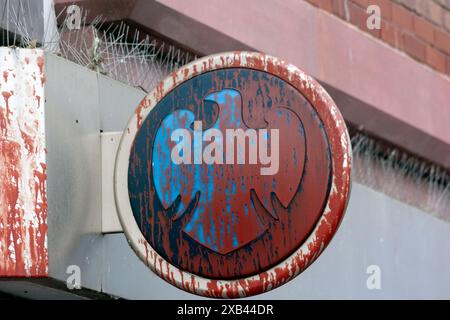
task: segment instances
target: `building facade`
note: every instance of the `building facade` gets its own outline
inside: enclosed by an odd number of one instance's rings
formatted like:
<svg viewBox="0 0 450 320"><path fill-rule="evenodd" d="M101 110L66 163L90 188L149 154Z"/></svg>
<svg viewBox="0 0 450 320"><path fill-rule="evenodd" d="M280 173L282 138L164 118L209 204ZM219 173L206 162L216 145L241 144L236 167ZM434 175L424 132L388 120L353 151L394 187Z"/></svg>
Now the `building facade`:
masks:
<svg viewBox="0 0 450 320"><path fill-rule="evenodd" d="M221 52L246 50L262 52L279 57L297 66L320 82L332 97L345 119L350 132L353 151L352 191L346 215L336 235L322 255L304 272L292 281L272 291L255 297L264 299L357 298L369 299L404 298L450 298L450 180L450 0L349 0L225 1L135 0L93 1L81 0L29 1L28 5L16 6L15 2L3 0L0 4L1 27L4 57L20 49L20 57L3 70L21 68L28 53L36 65L23 68L22 75L31 79L41 71L44 78L34 79L41 90L44 124L37 129L45 131L44 150L46 183L45 215L35 218L45 226L45 248L37 255L24 254L22 273L18 272L18 258L5 263L12 250L3 244L4 261L0 266L0 291L20 296L34 298L52 297L87 298L120 297L130 299L195 299L199 298L169 285L154 274L142 263L128 244L117 216L113 188L114 160L121 134L128 120L147 92L172 71L200 57ZM14 225L4 217L3 243L10 241L7 231ZM14 137L3 130L3 152ZM10 216L11 208L3 206L3 217ZM0 98L0 107L7 112L7 101ZM35 269L28 267L38 262L45 265ZM81 289L67 287L79 281ZM16 115L20 114L20 103L16 104ZM39 108L35 92L33 103ZM24 89L21 99L28 96Z"/></svg>

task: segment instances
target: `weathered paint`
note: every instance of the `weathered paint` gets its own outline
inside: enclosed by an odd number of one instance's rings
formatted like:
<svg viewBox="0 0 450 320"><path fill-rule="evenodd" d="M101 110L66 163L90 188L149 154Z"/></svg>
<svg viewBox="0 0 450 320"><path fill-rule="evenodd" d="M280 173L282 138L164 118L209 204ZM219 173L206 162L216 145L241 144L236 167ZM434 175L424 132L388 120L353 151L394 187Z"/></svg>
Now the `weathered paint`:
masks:
<svg viewBox="0 0 450 320"><path fill-rule="evenodd" d="M43 67L44 63L43 51L39 50L0 48L0 109L0 267L0 276L13 277L48 276L47 227L46 162L44 109L44 85L45 79Z"/></svg>
<svg viewBox="0 0 450 320"><path fill-rule="evenodd" d="M311 264L332 238L343 216L349 193L351 154L348 134L342 117L331 98L316 81L295 67L275 58L257 53L235 52L207 57L181 68L163 81L144 99L124 132L117 156L115 176L115 196L121 222L132 247L151 269L167 281L192 293L213 297L230 298L247 296L270 290L293 278ZM270 219L268 214L263 224L267 226L273 241L260 237L250 245L243 245L242 249L254 246L248 250L241 250L239 245L226 255L217 254L214 250L200 250L191 243L185 244L181 237L181 230L190 233L186 228L185 216L178 220L174 211L175 219L168 219L164 208L154 208L155 190L151 188L145 191L141 184L147 180L152 180L150 165L156 159L151 157L152 132L151 127L158 128L163 117L158 111L162 113L176 110L177 106L169 105L186 96L176 91L198 75L211 77L213 85L208 89L214 91L221 90L229 86L243 90L253 90L251 85L237 85L236 81L243 78L243 71L264 73L292 86L296 94L302 98L304 102L287 103L299 117L304 128L306 149L301 143L293 148L306 157L304 163L298 163L298 167L318 165L315 170L318 175L312 175L313 170L306 171L301 186L288 210L276 210L277 219ZM208 112L200 112L198 108L202 101L203 93L198 96L193 92L202 87L197 84L190 92L197 104L188 102L183 107L204 120L210 116ZM296 183L287 173L302 176L303 167L297 172L291 169L281 175L287 183L277 183L266 191L273 190L278 197L287 191L277 192L280 186L295 187ZM243 107L243 120L253 123L249 127L258 127L258 120L264 120L264 112L258 111L259 116L249 116ZM198 194L190 190L186 199L180 200L185 208L191 200L198 203ZM164 104L171 95L179 97L170 101L165 107L152 109L157 105ZM220 76L223 68L230 68L231 77ZM177 228L179 223L174 240L164 233ZM138 155L138 147L147 147L146 156ZM140 131L150 136L147 140L138 141ZM163 178L167 191L174 182ZM252 94L242 94L243 99L258 96L254 90ZM269 90L271 95L278 90L273 86ZM168 198L173 201L178 194L171 194ZM287 95L283 93L277 97L282 100ZM218 180L213 186L221 186L222 182ZM139 184L142 192L135 192ZM244 101L242 106L248 106L248 101ZM190 238L197 238L194 231ZM130 187L130 199L128 199L128 187ZM148 165L143 171L144 161ZM290 150L292 146L287 145L286 150ZM270 213L270 206L265 206Z"/></svg>
<svg viewBox="0 0 450 320"><path fill-rule="evenodd" d="M204 73L176 87L145 118L131 150L128 180L131 203L135 218L146 239L155 250L171 263L194 274L220 279L252 275L279 263L295 250L310 233L322 211L329 187L330 169L329 149L325 133L314 109L296 89L281 79L261 71L244 68L229 68ZM171 153L176 144L170 137L174 129L184 128L194 134L190 126L197 119L202 119L204 135L214 128L225 135L226 130L255 128L259 131L277 129L280 143L278 172L273 175L261 175L261 168L266 167L259 162L259 153L267 142L269 151L273 141L269 130L267 139L256 138L253 146L249 141L246 150L242 150L245 155L245 164L236 164L237 152L233 155L234 165L225 163L230 152L225 137L217 143L226 155L220 155L223 164L203 164L176 165L172 162ZM250 153L257 158L256 164L249 164ZM176 208L178 195L181 203Z"/></svg>

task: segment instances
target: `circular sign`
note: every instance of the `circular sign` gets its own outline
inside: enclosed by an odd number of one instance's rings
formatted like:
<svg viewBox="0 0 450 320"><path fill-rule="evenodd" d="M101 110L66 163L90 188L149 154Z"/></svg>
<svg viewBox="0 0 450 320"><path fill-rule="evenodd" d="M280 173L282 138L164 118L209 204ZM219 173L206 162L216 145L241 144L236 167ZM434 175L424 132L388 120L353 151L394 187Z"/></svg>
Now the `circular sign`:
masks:
<svg viewBox="0 0 450 320"><path fill-rule="evenodd" d="M345 211L350 187L351 148L345 123L333 100L316 81L297 68L276 58L259 53L235 52L205 57L183 67L161 82L140 104L123 134L117 155L114 182L116 204L124 231L132 247L143 261L163 279L186 291L210 297L225 298L243 297L268 291L292 279L314 261L329 242L336 231Z"/></svg>

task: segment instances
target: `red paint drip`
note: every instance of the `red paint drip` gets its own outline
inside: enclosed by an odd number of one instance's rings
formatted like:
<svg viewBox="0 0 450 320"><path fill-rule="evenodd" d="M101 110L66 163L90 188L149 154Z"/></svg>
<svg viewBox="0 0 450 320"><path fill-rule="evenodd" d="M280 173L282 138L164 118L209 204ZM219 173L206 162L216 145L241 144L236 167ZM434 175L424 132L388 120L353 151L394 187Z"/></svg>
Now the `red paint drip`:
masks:
<svg viewBox="0 0 450 320"><path fill-rule="evenodd" d="M46 235L48 230L47 221L47 209L46 182L47 177L46 170L46 164L41 162L41 170L34 170L35 192L35 209L36 215L40 218L38 230L36 237L36 245L37 259L35 265L36 270L34 274L41 276L47 276L48 256L48 252L47 252L45 235Z"/></svg>
<svg viewBox="0 0 450 320"><path fill-rule="evenodd" d="M43 74L44 72L44 58L40 56L38 57L37 58L37 64L40 70L40 73Z"/></svg>
<svg viewBox="0 0 450 320"><path fill-rule="evenodd" d="M6 136L7 134L7 118L5 116L2 108L0 108L0 129L2 136Z"/></svg>
<svg viewBox="0 0 450 320"><path fill-rule="evenodd" d="M22 138L24 142L26 150L30 153L30 154L34 152L34 141L33 137L32 137L28 134L22 130L20 130Z"/></svg>
<svg viewBox="0 0 450 320"><path fill-rule="evenodd" d="M38 103L38 108L40 108L41 98L39 95L37 95L35 96Z"/></svg>
<svg viewBox="0 0 450 320"><path fill-rule="evenodd" d="M9 124L9 115L11 114L9 106L9 100L13 93L14 92L10 92L4 91L3 90L2 95L5 101L6 105L6 117Z"/></svg>
<svg viewBox="0 0 450 320"><path fill-rule="evenodd" d="M18 183L20 175L20 162L21 156L20 149L20 145L14 141L4 140L0 142L0 165L2 178L0 184L1 209L3 224L6 228L2 235L2 243L4 243L2 255L3 262L2 271L5 275L25 274L25 270L21 252L21 247L18 243L18 240L21 239L21 213L18 209L19 188ZM14 249L12 254L9 249L10 247Z"/></svg>
<svg viewBox="0 0 450 320"><path fill-rule="evenodd" d="M16 99L10 100L11 96L19 94L12 91L6 91L0 92L6 104L5 111L0 100L0 202L0 258L0 276L29 277L43 277L48 276L48 252L46 247L47 225L46 166L38 160L41 152L36 146L41 143L39 135L34 134L34 130L27 130L27 128L37 129L41 126L38 117L32 117L30 121L24 122L28 118L20 119L14 116L21 114L21 110L29 110L30 114L35 114L40 105L41 96L37 96L34 88L37 77L35 72L34 76L30 75L24 81L33 87L33 94L31 98L36 97L37 105L28 108L24 105L16 104ZM5 82L19 78L15 68L3 71L2 75ZM44 57L37 57L37 65L40 70L41 84L45 83L44 70ZM33 219L29 222L23 218L27 213L32 213ZM29 64L31 58L25 57L21 65ZM18 128L18 135L14 128ZM24 206L24 202L30 205Z"/></svg>

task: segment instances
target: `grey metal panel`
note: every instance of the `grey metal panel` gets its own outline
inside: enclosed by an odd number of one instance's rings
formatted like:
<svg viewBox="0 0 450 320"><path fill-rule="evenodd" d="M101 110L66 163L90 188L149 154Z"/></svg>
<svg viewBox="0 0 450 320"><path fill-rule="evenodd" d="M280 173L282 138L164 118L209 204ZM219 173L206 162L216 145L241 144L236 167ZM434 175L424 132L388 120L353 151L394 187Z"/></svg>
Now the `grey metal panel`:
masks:
<svg viewBox="0 0 450 320"><path fill-rule="evenodd" d="M167 283L155 274L141 261L128 244L126 239L123 233L105 235L104 242L104 250L105 254L103 280L102 279L104 292L129 299L161 299L165 300L172 299L194 299L201 298L183 291Z"/></svg>
<svg viewBox="0 0 450 320"><path fill-rule="evenodd" d="M417 209L392 199L376 191L355 183L353 186L352 195L346 215L333 241L320 257L304 272L291 282L270 292L252 298L254 299L387 299L450 298L450 224L435 218ZM123 234L105 235L105 268L103 288L106 292L124 297L136 299L177 299L196 298L166 283L149 271L130 249ZM365 284L369 275L365 272L370 265L378 265L381 269L381 290L369 290Z"/></svg>
<svg viewBox="0 0 450 320"><path fill-rule="evenodd" d="M99 105L101 118L100 127L103 131L123 131L132 115L139 104L146 94L143 90L133 88L105 76L99 75L98 87L99 95Z"/></svg>
<svg viewBox="0 0 450 320"><path fill-rule="evenodd" d="M56 56L47 53L45 66L47 79L46 92L46 108L47 165L48 171L47 189L48 199L48 228L49 273L53 277L66 280L66 268L73 264L79 265L82 270L92 270L82 275L85 283L89 283L89 288L101 290L101 243L97 247L101 222L101 166L99 129L100 121L97 78L96 74Z"/></svg>
<svg viewBox="0 0 450 320"><path fill-rule="evenodd" d="M369 299L405 298L409 299L428 298L450 298L450 292L450 225L420 210L390 198L383 194L361 185L354 183L347 213L338 232L328 248L308 270L295 281L279 291L290 291L293 298L322 298ZM366 270L369 265L378 265L381 269L381 290L369 290L366 285L367 276Z"/></svg>
<svg viewBox="0 0 450 320"><path fill-rule="evenodd" d="M81 267L82 286L126 298L175 299L193 299L198 297L186 293L166 283L147 269L130 248L123 234L113 234L103 235L99 233L101 223L100 130L101 125L105 130L122 130L143 94L139 90L120 84L55 56L46 55L47 89L48 194L49 206L49 244L50 276L65 281L67 265L74 264ZM279 288L254 298L259 299L363 298L450 298L450 225L416 208L409 206L364 186L354 183L347 213L334 239L318 260L296 279ZM381 290L369 290L366 285L368 266L374 264L381 268Z"/></svg>
<svg viewBox="0 0 450 320"><path fill-rule="evenodd" d="M48 225L49 275L65 282L68 276L66 272L68 266L75 265L80 266L82 286L87 288L100 291L102 286L104 237L101 233L101 156L100 131L102 127L108 130L123 130L129 118L144 95L143 91L127 86L52 54L46 54L45 64L46 78L46 121L48 184Z"/></svg>

